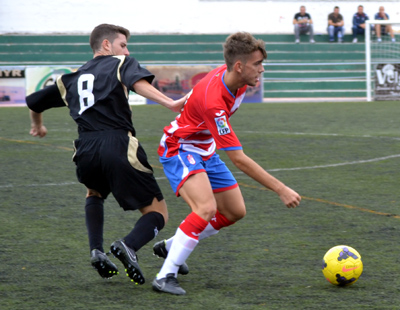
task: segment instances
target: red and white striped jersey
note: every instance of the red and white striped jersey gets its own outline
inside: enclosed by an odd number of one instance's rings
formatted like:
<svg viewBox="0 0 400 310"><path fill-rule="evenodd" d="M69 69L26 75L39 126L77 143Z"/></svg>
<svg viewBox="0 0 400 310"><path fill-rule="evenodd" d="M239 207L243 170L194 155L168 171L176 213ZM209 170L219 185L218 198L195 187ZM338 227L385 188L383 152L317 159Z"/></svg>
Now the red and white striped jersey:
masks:
<svg viewBox="0 0 400 310"><path fill-rule="evenodd" d="M231 126L229 120L231 116L239 107L245 95L247 85L237 90L236 95L232 94L225 84L223 79L226 71L226 64L209 72L192 90L180 114L176 117L174 121L164 128L164 134L159 145L158 154L161 156L171 157L179 153L188 151L197 153L206 160L214 153L216 148L223 150L235 150L242 149L241 144Z"/></svg>

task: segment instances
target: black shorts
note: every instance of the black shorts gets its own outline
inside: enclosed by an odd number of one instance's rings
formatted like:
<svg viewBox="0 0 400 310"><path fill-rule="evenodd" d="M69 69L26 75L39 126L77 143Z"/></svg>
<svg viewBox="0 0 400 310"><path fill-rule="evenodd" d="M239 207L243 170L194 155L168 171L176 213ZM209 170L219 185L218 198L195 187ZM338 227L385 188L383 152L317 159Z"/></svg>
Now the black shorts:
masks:
<svg viewBox="0 0 400 310"><path fill-rule="evenodd" d="M125 210L134 210L150 205L155 197L159 201L163 199L161 191L154 177L152 168L148 162L146 154L136 138L130 133L124 130L112 130L108 131L81 133L79 139L74 141L75 151L73 160L76 164L76 171L79 182L83 183L87 188L95 190L101 194L102 198L106 199L111 192L121 207Z"/></svg>

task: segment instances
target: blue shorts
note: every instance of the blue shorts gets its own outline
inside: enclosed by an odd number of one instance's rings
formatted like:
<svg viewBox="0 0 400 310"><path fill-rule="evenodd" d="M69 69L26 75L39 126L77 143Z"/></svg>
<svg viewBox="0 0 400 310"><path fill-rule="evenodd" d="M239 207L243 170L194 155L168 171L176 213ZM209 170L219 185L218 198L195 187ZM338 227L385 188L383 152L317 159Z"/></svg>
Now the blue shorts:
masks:
<svg viewBox="0 0 400 310"><path fill-rule="evenodd" d="M214 193L221 192L238 187L237 181L236 180L224 162L220 159L219 155L215 153L207 160L203 160L199 154L191 152L183 152L178 155L171 157L160 157L160 161L163 166L165 175L166 175L175 194L179 197L179 190L182 186L189 176L202 172L206 172L207 174Z"/></svg>

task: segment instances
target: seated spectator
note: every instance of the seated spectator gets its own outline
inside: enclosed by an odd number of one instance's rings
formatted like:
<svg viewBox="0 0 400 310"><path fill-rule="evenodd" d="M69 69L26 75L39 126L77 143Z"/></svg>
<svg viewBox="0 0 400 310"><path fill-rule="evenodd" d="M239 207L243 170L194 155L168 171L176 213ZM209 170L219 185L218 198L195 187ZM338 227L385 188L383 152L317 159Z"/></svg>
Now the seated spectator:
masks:
<svg viewBox="0 0 400 310"><path fill-rule="evenodd" d="M390 25L384 25L376 24L375 26L375 30L377 38L377 42L381 42L382 41L381 36L382 34L387 35L385 34L390 34L393 43L394 42L395 42L394 32L392 26ZM389 20L389 15L385 13L383 5L379 7L379 12L375 14L375 20Z"/></svg>
<svg viewBox="0 0 400 310"><path fill-rule="evenodd" d="M306 9L304 5L300 7L300 12L295 14L293 21L295 34L295 43L299 43L300 41L300 34L305 34L309 33L309 39L310 43L315 43L314 39L313 38L313 23L310 14L306 13Z"/></svg>
<svg viewBox="0 0 400 310"><path fill-rule="evenodd" d="M352 29L353 35L353 43L357 43L358 40L356 36L360 34L365 35L365 32L366 20L369 20L369 17L363 11L363 6L359 4L358 8L358 12L353 16L353 25Z"/></svg>
<svg viewBox="0 0 400 310"><path fill-rule="evenodd" d="M343 42L344 32L344 22L343 17L339 12L339 8L340 7L336 6L334 8L334 12L329 14L328 17L328 28L329 40L330 42L334 42L336 36L338 39L338 43L339 43Z"/></svg>

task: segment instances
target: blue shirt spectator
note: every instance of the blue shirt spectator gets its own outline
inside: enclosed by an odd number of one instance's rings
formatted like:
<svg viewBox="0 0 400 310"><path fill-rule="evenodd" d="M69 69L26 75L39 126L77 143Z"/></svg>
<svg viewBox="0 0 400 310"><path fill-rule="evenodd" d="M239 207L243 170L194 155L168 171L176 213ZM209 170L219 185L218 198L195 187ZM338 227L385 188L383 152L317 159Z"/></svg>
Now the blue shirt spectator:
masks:
<svg viewBox="0 0 400 310"><path fill-rule="evenodd" d="M357 41L357 35L360 34L365 35L365 25L366 20L370 20L369 19L368 15L363 12L363 6L361 5L358 6L358 11L353 17L353 25L352 29L353 37L353 43L356 43Z"/></svg>

